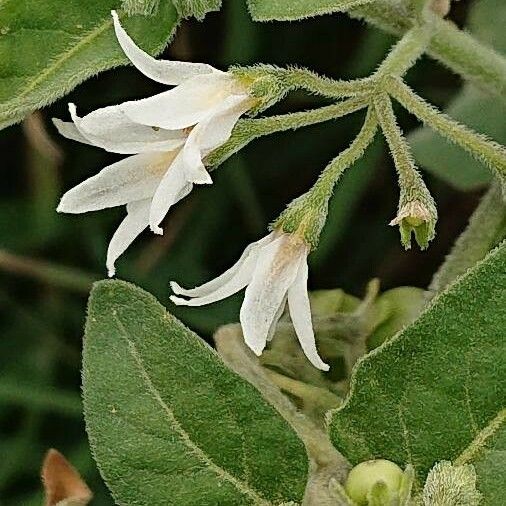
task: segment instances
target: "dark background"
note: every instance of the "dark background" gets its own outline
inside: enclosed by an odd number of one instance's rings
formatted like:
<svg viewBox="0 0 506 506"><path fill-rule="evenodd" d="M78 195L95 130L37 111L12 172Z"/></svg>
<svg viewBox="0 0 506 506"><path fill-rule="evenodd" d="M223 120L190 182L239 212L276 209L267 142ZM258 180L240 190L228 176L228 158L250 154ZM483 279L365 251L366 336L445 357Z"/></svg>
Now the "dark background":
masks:
<svg viewBox="0 0 506 506"><path fill-rule="evenodd" d="M132 68L120 68L91 79L24 125L13 126L0 133L0 148L2 155L0 195L0 466L0 504L40 504L39 467L48 447L58 447L81 471L96 494L96 504L112 504L90 457L80 406L80 352L87 295L91 281L105 277L105 254L108 241L125 212L120 208L82 215L58 215L55 210L59 198L65 191L120 157L58 137L50 122L51 117L68 119L67 102L75 102L83 114L99 107L155 93L163 89ZM205 308L177 308L168 304L168 280L176 279L186 286L201 283L225 269L237 258L246 244L266 234L266 228L290 200L306 191L329 160L349 143L360 127L361 112L340 120L255 141L213 173L214 186L198 187L168 214L163 238L145 232L118 262L118 277L134 282L153 293L189 326L207 339L220 324L237 320L241 295ZM402 250L397 230L387 225L396 213L398 194L395 173L384 144L380 141L345 175L333 198L330 215L319 249L311 256L310 288L341 288L360 296L368 279L379 276L384 289L406 284L425 288L478 201L481 192L461 193L428 174L425 178L439 206L438 235L427 252ZM208 15L203 23L185 20L163 57L206 62L225 69L230 64L274 63L303 65L330 76L344 78L366 76L378 65L394 39L343 15L319 17L304 22L256 24L250 21L242 1L227 1L222 12ZM406 77L421 95L442 107L461 87L460 80L435 63L425 58ZM29 126L41 120L60 152L42 156ZM294 93L272 112L286 112L324 104L320 99ZM461 1L454 5L451 16L460 25L464 24L469 2ZM414 119L400 113L400 122L406 131L415 127Z"/></svg>

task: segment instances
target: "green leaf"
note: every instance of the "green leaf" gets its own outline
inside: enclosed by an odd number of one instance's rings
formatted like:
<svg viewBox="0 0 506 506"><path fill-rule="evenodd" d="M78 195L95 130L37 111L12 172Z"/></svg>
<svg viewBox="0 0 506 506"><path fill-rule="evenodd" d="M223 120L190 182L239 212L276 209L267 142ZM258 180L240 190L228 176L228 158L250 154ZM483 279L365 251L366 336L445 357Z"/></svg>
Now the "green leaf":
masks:
<svg viewBox="0 0 506 506"><path fill-rule="evenodd" d="M104 281L96 284L91 294L85 335L83 376L85 416L90 442L101 471L118 503L143 505L166 504L273 504L302 500L309 465L304 446L286 422L262 397L257 390L226 367L212 349L167 312L151 295L132 285L119 281Z"/></svg>
<svg viewBox="0 0 506 506"><path fill-rule="evenodd" d="M122 7L128 15L133 15L137 14L146 15L153 15L157 10L159 6L160 0L122 0Z"/></svg>
<svg viewBox="0 0 506 506"><path fill-rule="evenodd" d="M506 421L506 410L502 410L495 421L495 430L490 431L490 435L485 441L475 459L472 460L478 476L478 488L483 495L483 499L482 506L495 506L504 502L504 485L506 482L506 427L504 422Z"/></svg>
<svg viewBox="0 0 506 506"><path fill-rule="evenodd" d="M248 0L248 5L252 18L256 21L265 21L276 20L281 21L303 19L308 17L338 12L342 12L357 6L369 3L376 0L274 0Z"/></svg>
<svg viewBox="0 0 506 506"><path fill-rule="evenodd" d="M120 8L120 0L67 0L63 10L61 0L5 0L0 9L0 106L0 127L4 127L21 120L31 112L49 104L67 93L80 83L99 72L128 62L115 38L110 10ZM174 31L178 20L176 9L169 0L162 0L155 15L149 17L135 16L127 18L123 16L122 21L128 32L141 47L152 54L159 53L164 47Z"/></svg>
<svg viewBox="0 0 506 506"><path fill-rule="evenodd" d="M181 17L185 18L193 16L200 20L202 20L208 12L220 10L222 2L221 0L172 0Z"/></svg>
<svg viewBox="0 0 506 506"><path fill-rule="evenodd" d="M427 310L410 326L360 361L353 376L350 396L342 408L333 412L330 425L331 438L338 449L354 464L368 459L383 458L394 461L402 467L412 463L419 479L423 478L436 461L456 459L502 407L506 394L504 379L506 372L506 355L504 341L499 338L500 331L505 325L506 285L506 242L501 245L497 248L433 301Z"/></svg>
<svg viewBox="0 0 506 506"><path fill-rule="evenodd" d="M416 129L409 137L415 157L422 167L427 169L450 184L461 190L470 190L487 184L491 179L489 171L480 163L464 152L460 148L449 143L427 127ZM458 95L453 99L445 110L448 115L475 130L486 134L499 143L506 144L506 125L504 121L506 114L506 105L495 97L483 92L472 84L466 84ZM503 28L506 22L506 4L500 0L482 0L473 3L467 26L477 38L490 45L500 53L506 52L506 32Z"/></svg>

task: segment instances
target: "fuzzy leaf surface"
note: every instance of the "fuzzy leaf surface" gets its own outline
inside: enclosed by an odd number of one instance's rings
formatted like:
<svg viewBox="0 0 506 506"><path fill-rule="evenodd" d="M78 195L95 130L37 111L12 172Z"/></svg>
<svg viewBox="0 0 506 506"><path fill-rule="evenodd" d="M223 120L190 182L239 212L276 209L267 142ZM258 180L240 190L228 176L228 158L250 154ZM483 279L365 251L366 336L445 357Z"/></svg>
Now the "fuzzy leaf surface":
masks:
<svg viewBox="0 0 506 506"><path fill-rule="evenodd" d="M0 95L0 127L4 127L21 120L31 112L53 102L70 91L80 83L99 72L129 62L115 38L110 10L121 8L120 0L67 0L63 9L61 0L4 0L0 6ZM130 17L120 14L126 30L141 47L152 54L160 53L173 33L178 22L178 13L170 0L161 0L155 15L146 17L138 15Z"/></svg>
<svg viewBox="0 0 506 506"><path fill-rule="evenodd" d="M270 21L275 20L280 21L297 20L315 16L337 12L343 12L359 5L369 3L375 0L248 0L248 5L252 18L256 21Z"/></svg>
<svg viewBox="0 0 506 506"><path fill-rule="evenodd" d="M104 477L119 504L145 505L164 504L272 504L301 500L304 492L308 464L304 446L286 422L261 396L256 389L225 366L213 349L168 313L151 295L132 285L121 281L104 281L96 284L90 297L85 336L83 373L85 416L92 449Z"/></svg>
<svg viewBox="0 0 506 506"><path fill-rule="evenodd" d="M329 429L333 443L354 465L368 459L383 458L391 460L403 467L408 463L413 465L421 483L429 469L438 461L456 459L501 410L506 396L506 350L503 337L506 324L506 242L502 244L433 301L430 306L414 323L359 362L352 380L352 390L343 407L332 413Z"/></svg>
<svg viewBox="0 0 506 506"><path fill-rule="evenodd" d="M193 16L200 20L202 20L208 12L217 11L221 9L222 0L172 0L182 18L185 18Z"/></svg>
<svg viewBox="0 0 506 506"><path fill-rule="evenodd" d="M477 475L477 486L479 490L483 495L483 499L482 506L494 506L500 504L504 499L504 485L506 482L506 409L497 418L497 427L490 427L490 436L485 440L483 445L477 453L476 457L471 462L475 467Z"/></svg>

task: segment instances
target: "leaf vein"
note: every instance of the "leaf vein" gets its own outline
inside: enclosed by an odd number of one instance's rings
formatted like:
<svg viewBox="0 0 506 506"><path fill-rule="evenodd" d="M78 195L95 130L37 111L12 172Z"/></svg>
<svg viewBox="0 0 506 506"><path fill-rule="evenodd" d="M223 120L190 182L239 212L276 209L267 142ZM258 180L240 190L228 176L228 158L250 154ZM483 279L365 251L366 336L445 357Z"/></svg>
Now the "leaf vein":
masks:
<svg viewBox="0 0 506 506"><path fill-rule="evenodd" d="M189 435L177 419L174 413L166 403L153 383L143 363L143 360L139 353L135 344L129 337L128 333L125 327L115 311L114 310L113 316L127 344L129 351L137 366L141 375L145 381L148 391L157 404L161 407L173 429L178 433L184 443L195 456L199 459L220 478L230 483L242 493L252 499L255 504L266 505L271 504L257 493L220 466L215 463L210 456L205 453L201 448L194 443Z"/></svg>

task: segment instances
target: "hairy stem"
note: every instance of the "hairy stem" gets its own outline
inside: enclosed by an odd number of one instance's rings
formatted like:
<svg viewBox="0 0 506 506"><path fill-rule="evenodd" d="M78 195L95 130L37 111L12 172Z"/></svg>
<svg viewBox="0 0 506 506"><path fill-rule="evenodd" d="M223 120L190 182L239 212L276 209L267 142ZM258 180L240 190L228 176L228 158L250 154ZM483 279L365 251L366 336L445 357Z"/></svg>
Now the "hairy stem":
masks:
<svg viewBox="0 0 506 506"><path fill-rule="evenodd" d="M278 132L297 129L301 127L315 124L339 118L359 110L367 106L367 101L363 98L357 97L319 108L310 110L255 119L246 119L239 121L234 129L230 138L227 142L208 155L205 160L206 165L216 167L256 138L266 135Z"/></svg>
<svg viewBox="0 0 506 506"><path fill-rule="evenodd" d="M308 69L295 67L291 67L286 69L278 68L275 72L283 81L289 90L301 89L330 98L341 98L366 94L371 91L372 86L372 82L370 78L366 78L346 81L342 80L336 80L326 77L320 76L314 72Z"/></svg>
<svg viewBox="0 0 506 506"><path fill-rule="evenodd" d="M327 200L331 197L334 188L336 184L345 170L362 157L365 151L374 138L378 125L377 117L373 109L369 108L363 125L359 133L350 146L343 151L331 161L321 174L311 191L314 194L319 194Z"/></svg>
<svg viewBox="0 0 506 506"><path fill-rule="evenodd" d="M381 64L375 74L376 77L391 75L402 77L425 52L435 31L435 24L428 22L421 25L415 26L406 32L393 48Z"/></svg>
<svg viewBox="0 0 506 506"><path fill-rule="evenodd" d="M428 54L445 65L452 71L473 82L479 87L497 95L503 99L506 95L506 59L492 49L482 44L471 35L457 28L452 22L441 19L434 20L436 33L432 38L428 48ZM382 1L378 1L373 3L360 6L350 10L349 14L353 17L362 19L390 33L401 35L412 28L413 21L405 5Z"/></svg>
<svg viewBox="0 0 506 506"><path fill-rule="evenodd" d="M220 328L214 337L219 354L230 368L257 388L268 402L274 407L293 428L305 445L310 461L310 470L303 504L315 504L313 498L318 496L321 504L332 504L330 495L329 484L332 480L343 481L350 467L348 462L333 446L327 434L308 418L297 410L289 400L271 380L252 352L245 346L239 324L231 324Z"/></svg>
<svg viewBox="0 0 506 506"><path fill-rule="evenodd" d="M477 133L440 112L416 94L401 80L397 78L388 78L386 86L386 90L409 111L425 124L444 136L450 141L458 145L491 168L504 184L506 183L506 149L496 142L489 140L486 136Z"/></svg>

